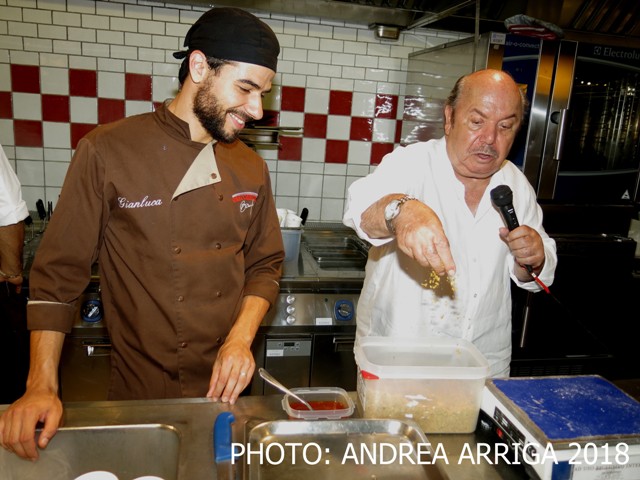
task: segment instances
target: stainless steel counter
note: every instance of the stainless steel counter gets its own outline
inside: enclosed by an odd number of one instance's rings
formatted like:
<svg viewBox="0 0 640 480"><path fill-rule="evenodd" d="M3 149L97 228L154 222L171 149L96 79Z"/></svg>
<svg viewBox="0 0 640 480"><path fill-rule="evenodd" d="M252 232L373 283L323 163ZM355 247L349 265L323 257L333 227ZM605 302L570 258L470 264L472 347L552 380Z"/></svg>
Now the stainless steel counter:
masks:
<svg viewBox="0 0 640 480"><path fill-rule="evenodd" d="M178 458L178 479L183 480L217 479L213 453L212 429L217 415L224 411L231 411L237 420L234 426L234 441L244 442L245 429L243 424L287 418L280 404L281 395L263 397L241 397L234 406L212 402L206 399L184 399L153 401L104 402L82 402L66 404L64 427L82 427L124 425L157 424L169 426L176 430L180 439ZM453 480L470 480L517 479L526 478L509 467L491 465L486 462L477 465L468 458L459 460L460 454L466 450L474 452L483 439L476 434L426 435L433 448L439 444L447 453L448 465L443 463L440 468ZM16 462L24 464L31 463L20 460L2 449L0 455L0 464L7 465ZM41 461L46 458L49 450L54 451L57 437L53 438L47 450L42 451ZM152 457L145 460L151 463L159 461L165 452L157 450ZM82 455L102 455L101 451L83 451ZM7 406L0 406L1 413ZM121 478L118 480L133 480L130 478ZM45 478L55 478L48 474Z"/></svg>

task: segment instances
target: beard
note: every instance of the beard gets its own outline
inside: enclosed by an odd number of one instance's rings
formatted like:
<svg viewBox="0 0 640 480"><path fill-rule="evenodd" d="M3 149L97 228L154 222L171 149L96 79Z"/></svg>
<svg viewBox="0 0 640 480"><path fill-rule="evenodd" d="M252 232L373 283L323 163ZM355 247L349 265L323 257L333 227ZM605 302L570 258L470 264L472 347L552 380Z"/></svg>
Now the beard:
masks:
<svg viewBox="0 0 640 480"><path fill-rule="evenodd" d="M247 121L251 120L243 113L235 109L231 109L225 110L221 105L216 95L212 92L210 77L199 89L195 97L193 111L196 116L212 138L223 143L233 143L238 137L240 131L235 129L229 134L225 129L226 117L228 113L232 113L238 117Z"/></svg>

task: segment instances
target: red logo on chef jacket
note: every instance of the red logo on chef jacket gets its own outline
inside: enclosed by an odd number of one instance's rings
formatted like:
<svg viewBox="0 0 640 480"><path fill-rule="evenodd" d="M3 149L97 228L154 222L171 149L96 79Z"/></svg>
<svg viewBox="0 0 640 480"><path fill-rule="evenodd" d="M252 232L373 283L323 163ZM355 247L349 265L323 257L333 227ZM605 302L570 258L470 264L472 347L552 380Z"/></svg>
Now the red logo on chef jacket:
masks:
<svg viewBox="0 0 640 480"><path fill-rule="evenodd" d="M258 194L254 192L240 192L235 194L231 197L233 202L239 204L240 211L241 213L253 207L258 196Z"/></svg>

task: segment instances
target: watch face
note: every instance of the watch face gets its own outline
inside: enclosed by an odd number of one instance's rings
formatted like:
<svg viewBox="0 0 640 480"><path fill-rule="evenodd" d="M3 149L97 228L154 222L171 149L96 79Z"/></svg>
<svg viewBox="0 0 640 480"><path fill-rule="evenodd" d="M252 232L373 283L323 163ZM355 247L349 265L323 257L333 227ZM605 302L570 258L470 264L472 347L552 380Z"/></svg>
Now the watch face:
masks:
<svg viewBox="0 0 640 480"><path fill-rule="evenodd" d="M385 219L387 220L391 220L395 218L399 213L399 207L400 201L398 200L392 200L385 208Z"/></svg>

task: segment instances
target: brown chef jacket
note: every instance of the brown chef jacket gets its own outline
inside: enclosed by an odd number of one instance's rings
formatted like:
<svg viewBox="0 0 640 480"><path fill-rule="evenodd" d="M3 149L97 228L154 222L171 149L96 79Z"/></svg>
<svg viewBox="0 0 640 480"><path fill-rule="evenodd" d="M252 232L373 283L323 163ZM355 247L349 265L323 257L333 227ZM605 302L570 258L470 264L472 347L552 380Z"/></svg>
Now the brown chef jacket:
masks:
<svg viewBox="0 0 640 480"><path fill-rule="evenodd" d="M29 329L70 332L74 319L74 303L89 283L92 263L99 261L104 316L113 345L110 399L136 399L204 396L208 389L213 362L235 319L244 295L258 295L273 303L279 291L283 247L267 165L254 151L238 141L232 144L205 145L190 140L189 127L162 105L156 112L135 116L97 128L80 141L70 166L57 207L40 246L30 273Z"/></svg>

